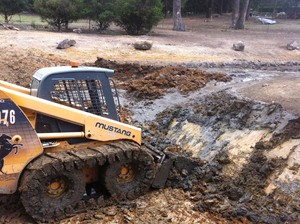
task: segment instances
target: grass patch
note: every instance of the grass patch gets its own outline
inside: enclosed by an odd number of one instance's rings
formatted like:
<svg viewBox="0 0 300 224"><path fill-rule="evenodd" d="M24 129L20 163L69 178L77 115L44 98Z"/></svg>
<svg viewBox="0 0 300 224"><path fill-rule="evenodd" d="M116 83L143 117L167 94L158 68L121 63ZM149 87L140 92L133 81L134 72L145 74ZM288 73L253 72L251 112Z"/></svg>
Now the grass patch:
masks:
<svg viewBox="0 0 300 224"><path fill-rule="evenodd" d="M39 15L33 14L24 13L20 13L20 14L13 15L9 23L12 24L17 25L30 26L35 29L45 29L45 27L50 27L46 21L42 21L41 17ZM77 21L76 21L69 24L69 28L71 29L76 28L89 29L89 21L87 20L82 19ZM0 15L0 23L3 22L4 22L4 16L2 15ZM91 28L95 26L95 23L93 22L90 23Z"/></svg>
<svg viewBox="0 0 300 224"><path fill-rule="evenodd" d="M40 16L33 14L15 14L17 15L13 15L10 21L10 23L15 24L32 25L32 24L41 25L46 25L47 23L42 21ZM0 21L3 21L4 23L4 16L2 15L0 15Z"/></svg>

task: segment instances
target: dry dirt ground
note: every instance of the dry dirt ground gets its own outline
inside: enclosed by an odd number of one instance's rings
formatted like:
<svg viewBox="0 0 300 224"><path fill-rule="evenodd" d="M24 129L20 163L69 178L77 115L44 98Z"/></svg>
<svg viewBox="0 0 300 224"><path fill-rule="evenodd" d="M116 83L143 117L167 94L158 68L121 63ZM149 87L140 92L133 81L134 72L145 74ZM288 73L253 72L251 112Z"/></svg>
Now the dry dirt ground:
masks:
<svg viewBox="0 0 300 224"><path fill-rule="evenodd" d="M264 64L300 61L300 50L290 51L286 50L287 43L299 39L300 21L282 20L274 26L258 24L253 17L247 24L247 29L239 31L229 29L230 16L222 16L208 21L203 18L193 17L185 19L188 32L172 32L172 22L169 18L161 22L149 35L138 37L124 35L117 30L113 29L104 34L84 34L29 31L24 30L20 31L1 30L0 34L1 40L0 47L2 54L0 59L1 65L0 78L7 81L9 76L13 82L19 82L25 86L29 84L31 75L39 68L52 65L65 65L72 61L76 61L80 63L93 63L97 57L122 62L135 62L159 65L174 63L189 66L203 65L207 62L213 63L212 68L217 63L228 63L230 69L230 63L249 62ZM132 44L137 40L146 39L154 42L152 51L136 51ZM76 46L65 50L57 50L56 47L59 42L66 38L73 39L77 42ZM246 44L245 52L237 52L232 50L232 44L242 41ZM296 70L292 67L299 67L291 64L286 66L283 71ZM264 89L276 88L276 82ZM290 82L289 84L297 85L297 82ZM283 92L286 86L281 86ZM295 88L287 88L290 90Z"/></svg>
<svg viewBox="0 0 300 224"><path fill-rule="evenodd" d="M291 177L292 183L286 191L290 193L294 188L294 197L299 198L299 149L297 140L289 141L296 133L283 134L281 141L273 134L273 130L280 130L285 133L286 117L296 118L300 113L300 87L299 82L300 50L288 51L284 46L293 40L300 41L300 20L282 20L276 25L262 25L251 19L247 24L247 29L239 31L229 29L230 16L222 16L208 21L203 18L186 18L187 32L175 32L169 19L162 21L149 35L138 37L124 35L114 28L104 34L88 34L62 33L26 30L16 31L0 30L0 79L28 87L33 73L38 69L47 66L67 65L71 61L76 61L82 64L110 67L117 71L116 79L119 88L128 92L125 105L132 113L132 119L152 133L144 136L155 144L160 141L153 133L161 133L178 144L186 154L212 162L199 172L193 173L195 179L181 180L175 170L169 181L169 188L153 192L126 204L116 205L87 212L59 222L62 223L286 223L297 223L299 216L299 200L293 203L293 198L283 197L279 191L273 191L280 182L272 170L279 169L282 175L291 175L283 167L291 167L293 173ZM1 197L0 223L34 223L14 197ZM153 48L149 51L138 51L133 48L133 43L140 39L153 40ZM56 50L57 43L67 38L76 40L76 45L70 49ZM246 46L245 51L239 52L233 50L231 45L242 40ZM238 172L243 172L242 176L231 179L220 174L220 165L224 165L224 172L233 176ZM278 199L274 200L269 195L260 200L262 188ZM227 147L228 151L224 158L214 152ZM283 159L274 159L276 150L285 155ZM255 164L265 168L263 172L257 172ZM251 154L254 149L261 149L265 154L258 153ZM241 147L242 155L239 159L239 154L234 150ZM292 127L298 128L297 122L290 122ZM232 162L233 166L228 166L227 156ZM283 152L285 147L294 151ZM242 167L248 160L252 162ZM201 178L206 181L195 182ZM203 133L201 127L206 127ZM286 165L282 160L288 161Z"/></svg>

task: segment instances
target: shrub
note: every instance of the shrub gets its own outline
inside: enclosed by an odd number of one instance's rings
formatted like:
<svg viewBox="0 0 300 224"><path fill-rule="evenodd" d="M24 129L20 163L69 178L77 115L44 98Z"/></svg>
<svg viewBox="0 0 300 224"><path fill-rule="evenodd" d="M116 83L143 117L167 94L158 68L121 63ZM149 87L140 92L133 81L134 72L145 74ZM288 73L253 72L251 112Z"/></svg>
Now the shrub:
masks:
<svg viewBox="0 0 300 224"><path fill-rule="evenodd" d="M95 21L99 30L103 30L107 29L113 20L115 15L114 12L113 8L114 4L114 0L85 0L84 5L83 11L84 17L89 19Z"/></svg>
<svg viewBox="0 0 300 224"><path fill-rule="evenodd" d="M68 29L68 25L69 23L78 19L81 17L81 9L82 4L81 0L35 0L34 3L34 8L35 10L41 17L44 20L50 25L55 27L60 31L62 26L65 26L66 29Z"/></svg>
<svg viewBox="0 0 300 224"><path fill-rule="evenodd" d="M133 35L138 35L145 34L151 31L152 27L158 23L162 17L162 5L161 0L117 0L115 5L116 19L114 20L117 25L123 28L128 34Z"/></svg>
<svg viewBox="0 0 300 224"><path fill-rule="evenodd" d="M0 14L3 14L5 19L5 22L8 23L12 16L23 11L26 7L27 0L1 0L0 3Z"/></svg>

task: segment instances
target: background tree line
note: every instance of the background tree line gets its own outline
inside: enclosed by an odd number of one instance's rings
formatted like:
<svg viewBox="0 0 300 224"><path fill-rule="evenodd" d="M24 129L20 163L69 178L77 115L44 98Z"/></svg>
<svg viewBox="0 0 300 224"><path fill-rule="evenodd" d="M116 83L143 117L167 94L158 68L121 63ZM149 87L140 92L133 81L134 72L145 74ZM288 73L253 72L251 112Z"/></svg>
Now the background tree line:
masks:
<svg viewBox="0 0 300 224"><path fill-rule="evenodd" d="M107 29L112 22L121 27L129 34L137 35L147 33L165 16L173 16L174 25L173 30L184 31L185 28L182 16L204 14L207 18L211 18L215 14L232 13L232 28L237 29L243 29L246 19L249 14L250 9L270 12L287 11L296 19L299 14L300 0L0 0L0 13L3 14L5 21L8 22L12 15L25 11L35 13L41 16L42 20L59 30L68 28L69 23L81 19L87 19L95 22L98 29L103 30Z"/></svg>
<svg viewBox="0 0 300 224"><path fill-rule="evenodd" d="M42 20L47 22L51 26L56 27L58 31L65 29L67 30L69 24L80 19L87 19L95 22L98 30L105 30L113 22L124 29L129 34L136 35L148 33L163 17L162 11L163 7L161 0L0 0L0 14L3 14L5 22L9 22L11 16L25 11L35 13L41 16Z"/></svg>

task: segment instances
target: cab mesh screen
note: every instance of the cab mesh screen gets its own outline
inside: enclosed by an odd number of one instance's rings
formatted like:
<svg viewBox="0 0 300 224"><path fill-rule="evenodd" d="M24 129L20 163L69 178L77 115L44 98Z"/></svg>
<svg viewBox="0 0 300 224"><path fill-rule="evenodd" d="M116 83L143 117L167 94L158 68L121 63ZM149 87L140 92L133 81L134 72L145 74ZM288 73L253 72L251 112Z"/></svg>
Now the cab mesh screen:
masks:
<svg viewBox="0 0 300 224"><path fill-rule="evenodd" d="M108 115L108 110L104 95L102 86L100 80L81 80L70 79L66 80L58 80L54 87L52 92L51 90L51 97L52 101L68 106L85 111L98 115Z"/></svg>

